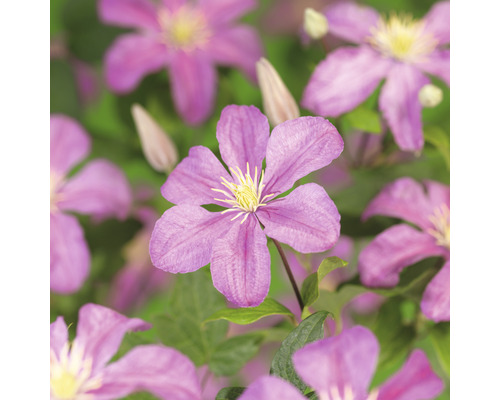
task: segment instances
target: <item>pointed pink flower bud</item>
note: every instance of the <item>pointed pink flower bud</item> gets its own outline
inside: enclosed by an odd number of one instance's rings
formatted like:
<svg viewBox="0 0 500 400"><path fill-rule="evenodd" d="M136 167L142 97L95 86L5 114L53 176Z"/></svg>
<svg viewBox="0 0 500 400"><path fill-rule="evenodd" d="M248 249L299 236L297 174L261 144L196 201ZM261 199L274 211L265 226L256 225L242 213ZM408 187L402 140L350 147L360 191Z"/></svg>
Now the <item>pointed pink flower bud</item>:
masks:
<svg viewBox="0 0 500 400"><path fill-rule="evenodd" d="M267 59L261 58L256 65L258 81L262 93L263 101L263 108L271 123L275 126L287 120L298 118L300 114L298 106L296 102L277 72Z"/></svg>
<svg viewBox="0 0 500 400"><path fill-rule="evenodd" d="M140 139L144 154L151 167L160 172L170 172L177 163L178 159L178 153L175 144L165 132L143 107L138 104L133 104L131 111Z"/></svg>

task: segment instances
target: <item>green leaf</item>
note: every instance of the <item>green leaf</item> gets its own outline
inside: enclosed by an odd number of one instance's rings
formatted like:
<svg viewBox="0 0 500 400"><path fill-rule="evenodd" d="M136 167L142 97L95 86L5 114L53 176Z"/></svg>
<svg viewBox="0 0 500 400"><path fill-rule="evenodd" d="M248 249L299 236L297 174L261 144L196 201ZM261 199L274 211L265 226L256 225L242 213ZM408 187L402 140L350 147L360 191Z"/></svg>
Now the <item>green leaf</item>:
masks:
<svg viewBox="0 0 500 400"><path fill-rule="evenodd" d="M440 153L443 157L449 170L450 167L450 139L448 135L440 128L436 126L425 126L424 129L424 137L425 141L435 146Z"/></svg>
<svg viewBox="0 0 500 400"><path fill-rule="evenodd" d="M313 314L301 322L287 337L283 342L272 361L271 366L271 374L282 378L290 382L303 392L306 390L307 386L298 376L293 366L292 357L295 351L307 344L323 338L324 334L324 330L323 326L325 320L329 314L327 311L320 311Z"/></svg>
<svg viewBox="0 0 500 400"><path fill-rule="evenodd" d="M216 400L235 400L243 393L246 388L244 387L227 387L222 389L218 392L218 393L215 399Z"/></svg>
<svg viewBox="0 0 500 400"><path fill-rule="evenodd" d="M368 133L377 134L381 134L381 127L379 114L376 112L367 108L361 106L348 113L345 117L347 121L351 126L353 128Z"/></svg>
<svg viewBox="0 0 500 400"><path fill-rule="evenodd" d="M198 366L208 363L212 354L225 337L228 327L228 323L224 321L217 321L209 325L204 326L203 321L215 311L225 304L224 298L213 286L212 281L207 268L192 273L178 275L167 308L167 314L154 318L153 323L159 338L165 345L173 347L185 354Z"/></svg>
<svg viewBox="0 0 500 400"><path fill-rule="evenodd" d="M439 361L443 369L450 376L450 327L449 323L442 323L438 324L431 330L430 335L431 340Z"/></svg>
<svg viewBox="0 0 500 400"><path fill-rule="evenodd" d="M258 307L238 308L234 309L232 308L228 308L217 311L205 320L204 322L216 321L222 319L238 324L243 325L250 324L264 317L272 315L285 315L293 317L293 313L287 308L278 302L271 298L266 298Z"/></svg>
<svg viewBox="0 0 500 400"><path fill-rule="evenodd" d="M302 284L301 293L305 308L306 307L311 305L318 299L319 293L319 284L326 275L336 269L347 266L349 263L337 257L328 257L323 260L320 265L317 271L307 277Z"/></svg>
<svg viewBox="0 0 500 400"><path fill-rule="evenodd" d="M263 341L265 336L263 333L252 333L248 334L232 337L218 345L214 351L209 362L209 367L212 372L217 375L230 376L236 373L252 358L256 355L259 349L260 345Z"/></svg>

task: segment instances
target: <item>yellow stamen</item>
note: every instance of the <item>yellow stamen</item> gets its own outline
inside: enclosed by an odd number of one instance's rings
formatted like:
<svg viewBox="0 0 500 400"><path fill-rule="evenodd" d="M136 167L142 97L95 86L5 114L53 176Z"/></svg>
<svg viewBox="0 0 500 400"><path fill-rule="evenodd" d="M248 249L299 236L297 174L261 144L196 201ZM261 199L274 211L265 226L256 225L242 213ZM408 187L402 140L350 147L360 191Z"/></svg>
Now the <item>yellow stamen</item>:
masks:
<svg viewBox="0 0 500 400"><path fill-rule="evenodd" d="M427 232L435 238L438 245L445 247L450 248L450 211L447 205L443 204L434 210L434 214L430 215L429 219L435 228L428 229Z"/></svg>
<svg viewBox="0 0 500 400"><path fill-rule="evenodd" d="M397 15L393 12L387 20L381 18L378 22L377 26L371 29L372 35L368 38L368 42L377 50L386 56L394 58L398 60L410 62L422 61L429 54L434 50L438 43L436 39L430 34L424 32L424 21L413 19L411 15L406 14Z"/></svg>
<svg viewBox="0 0 500 400"><path fill-rule="evenodd" d="M64 183L64 177L57 173L51 170L50 175L50 212L54 212L58 210L57 204L63 197L59 190Z"/></svg>
<svg viewBox="0 0 500 400"><path fill-rule="evenodd" d="M235 211L240 212L230 220L234 220L245 214L241 222L242 224L248 217L249 213L254 212L260 207L265 206L264 200L275 195L270 193L262 198L262 192L265 185L263 184L264 178L264 172L263 170L259 181L258 176L258 168L255 167L253 178L250 172L250 168L248 162L245 175L239 167L233 168L229 168L235 178L237 179L238 183L229 182L225 177L221 177L221 184L229 190L227 191L220 189L212 188L211 190L224 194L227 198L225 199L215 198L214 200L228 204L232 207L221 212L223 213Z"/></svg>

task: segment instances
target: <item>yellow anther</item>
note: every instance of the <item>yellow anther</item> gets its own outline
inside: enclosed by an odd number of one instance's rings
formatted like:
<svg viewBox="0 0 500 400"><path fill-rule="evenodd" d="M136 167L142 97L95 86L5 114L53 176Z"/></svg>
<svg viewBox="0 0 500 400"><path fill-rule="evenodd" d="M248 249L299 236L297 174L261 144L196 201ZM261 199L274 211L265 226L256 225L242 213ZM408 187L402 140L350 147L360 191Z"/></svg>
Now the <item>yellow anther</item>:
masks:
<svg viewBox="0 0 500 400"><path fill-rule="evenodd" d="M428 233L436 239L436 243L441 246L445 247L450 248L450 211L447 205L443 204L434 210L434 214L430 215L429 219L435 228L428 229Z"/></svg>

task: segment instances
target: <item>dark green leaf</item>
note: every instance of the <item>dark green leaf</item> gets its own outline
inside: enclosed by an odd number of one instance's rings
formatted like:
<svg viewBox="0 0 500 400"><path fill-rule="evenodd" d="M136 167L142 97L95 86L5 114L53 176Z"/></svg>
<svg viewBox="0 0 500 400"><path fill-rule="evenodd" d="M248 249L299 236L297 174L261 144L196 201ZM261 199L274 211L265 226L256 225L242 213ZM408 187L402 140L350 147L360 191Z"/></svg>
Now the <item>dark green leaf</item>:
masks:
<svg viewBox="0 0 500 400"><path fill-rule="evenodd" d="M327 311L320 311L313 314L301 322L287 337L283 342L272 361L271 366L271 374L282 378L290 382L303 392L308 387L298 376L293 366L292 357L295 351L307 344L323 338L324 334L324 330L323 326L325 320L329 314Z"/></svg>
<svg viewBox="0 0 500 400"><path fill-rule="evenodd" d="M293 313L287 308L271 298L266 298L258 307L238 308L230 308L219 310L206 319L204 322L209 322L223 319L237 324L244 325L250 324L264 317L272 315L285 315L293 317Z"/></svg>
<svg viewBox="0 0 500 400"><path fill-rule="evenodd" d="M224 298L214 289L208 269L204 268L199 271L178 276L167 307L167 315L157 317L152 321L160 339L165 345L173 347L187 355L198 366L207 363L215 349L224 338L228 328L227 322L219 321L206 325L202 323L208 316L225 304Z"/></svg>
<svg viewBox="0 0 500 400"><path fill-rule="evenodd" d="M442 323L438 324L431 330L430 335L431 340L434 347L440 363L443 369L450 376L450 327L449 323Z"/></svg>
<svg viewBox="0 0 500 400"><path fill-rule="evenodd" d="M265 336L263 333L252 333L248 334L232 337L218 345L215 349L209 361L209 367L212 372L217 375L230 376L238 372L250 359L256 355L259 349L260 345L263 341Z"/></svg>
<svg viewBox="0 0 500 400"><path fill-rule="evenodd" d="M450 139L448 135L440 128L436 126L425 126L424 129L424 138L426 142L430 143L436 147L445 160L449 170L450 166Z"/></svg>
<svg viewBox="0 0 500 400"><path fill-rule="evenodd" d="M218 393L215 399L216 400L235 400L243 393L246 388L244 387L227 387L222 389L218 392Z"/></svg>

